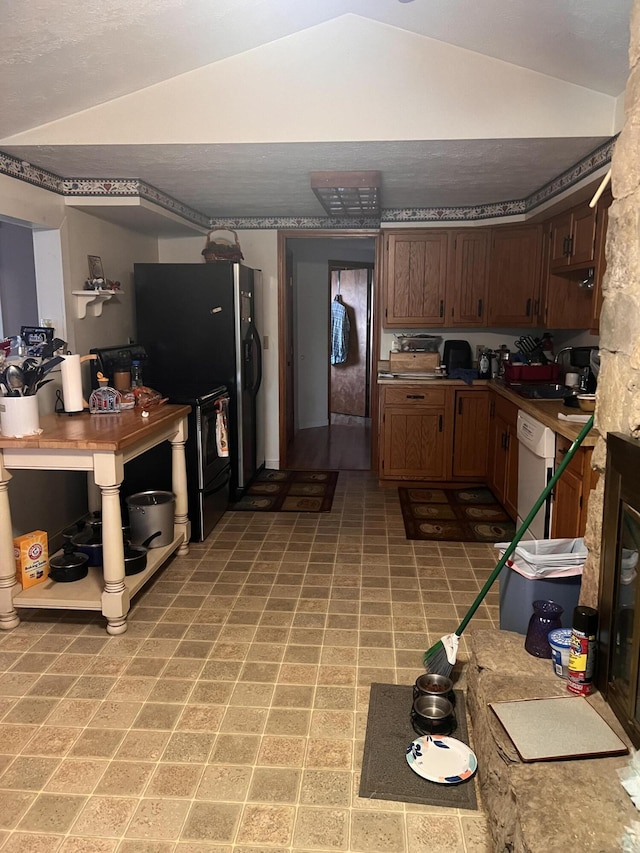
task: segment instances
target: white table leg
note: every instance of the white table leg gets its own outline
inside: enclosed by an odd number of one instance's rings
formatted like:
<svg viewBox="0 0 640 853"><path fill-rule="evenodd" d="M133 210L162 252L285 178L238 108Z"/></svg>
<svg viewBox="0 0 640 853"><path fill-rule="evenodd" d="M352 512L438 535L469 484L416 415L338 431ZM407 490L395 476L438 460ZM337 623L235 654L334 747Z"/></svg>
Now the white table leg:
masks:
<svg viewBox="0 0 640 853"><path fill-rule="evenodd" d="M4 467L2 455L0 452L0 630L8 630L14 628L19 624L20 620L13 605L13 591L16 581L16 573L13 543L13 534L8 490L8 486L11 476Z"/></svg>
<svg viewBox="0 0 640 853"><path fill-rule="evenodd" d="M189 554L190 525L188 517L187 478L185 451L185 445L187 438L187 421L185 417L180 423L178 431L170 440L172 451L172 488L176 498L174 520L174 531L175 535L183 534L183 540L177 552L179 556Z"/></svg>
<svg viewBox="0 0 640 853"><path fill-rule="evenodd" d="M127 616L130 606L129 592L125 584L124 551L119 493L124 471L122 461L110 454L96 458L94 464L95 483L100 487L102 498L102 544L104 587L102 595L102 613L107 620L107 632L113 635L124 634L127 629Z"/></svg>

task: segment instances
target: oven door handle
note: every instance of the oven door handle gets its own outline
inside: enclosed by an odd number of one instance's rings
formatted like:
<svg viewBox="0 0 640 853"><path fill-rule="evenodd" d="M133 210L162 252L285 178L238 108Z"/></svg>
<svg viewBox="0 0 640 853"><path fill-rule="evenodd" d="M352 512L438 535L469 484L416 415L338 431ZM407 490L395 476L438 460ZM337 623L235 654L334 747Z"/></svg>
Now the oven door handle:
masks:
<svg viewBox="0 0 640 853"><path fill-rule="evenodd" d="M231 465L226 470L225 476L221 482L217 478L214 483L216 483L215 488L211 488L207 489L206 486L202 491L204 497L207 497L219 491L226 486L229 482L231 478Z"/></svg>

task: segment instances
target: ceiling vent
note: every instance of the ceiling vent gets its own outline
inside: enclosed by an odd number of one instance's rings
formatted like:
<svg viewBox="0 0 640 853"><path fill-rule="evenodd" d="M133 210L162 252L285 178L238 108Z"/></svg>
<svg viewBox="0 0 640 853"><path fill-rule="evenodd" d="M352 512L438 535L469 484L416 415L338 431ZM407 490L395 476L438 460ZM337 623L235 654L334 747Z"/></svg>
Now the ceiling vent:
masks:
<svg viewBox="0 0 640 853"><path fill-rule="evenodd" d="M311 172L311 188L329 216L351 216L355 217L368 216L380 216L380 171L355 171L353 172Z"/></svg>

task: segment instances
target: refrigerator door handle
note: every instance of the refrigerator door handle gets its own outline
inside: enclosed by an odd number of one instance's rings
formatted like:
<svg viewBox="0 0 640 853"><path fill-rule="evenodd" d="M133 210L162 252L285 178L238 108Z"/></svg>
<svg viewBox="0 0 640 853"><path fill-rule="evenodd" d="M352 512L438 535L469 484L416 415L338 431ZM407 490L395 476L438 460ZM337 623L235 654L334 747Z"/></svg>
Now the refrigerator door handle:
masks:
<svg viewBox="0 0 640 853"><path fill-rule="evenodd" d="M260 338L255 325L252 324L245 340L245 360L246 364L245 379L245 387L255 397L260 387L262 379L262 350Z"/></svg>

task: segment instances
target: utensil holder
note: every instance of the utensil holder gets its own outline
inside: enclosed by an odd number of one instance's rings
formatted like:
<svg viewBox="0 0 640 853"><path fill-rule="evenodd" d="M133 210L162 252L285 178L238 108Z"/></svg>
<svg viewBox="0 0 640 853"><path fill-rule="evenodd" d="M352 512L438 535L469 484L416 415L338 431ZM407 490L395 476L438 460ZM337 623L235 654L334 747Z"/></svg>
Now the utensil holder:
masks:
<svg viewBox="0 0 640 853"><path fill-rule="evenodd" d="M21 437L38 434L40 431L38 401L36 395L29 396L5 397L0 398L0 429L4 437Z"/></svg>

